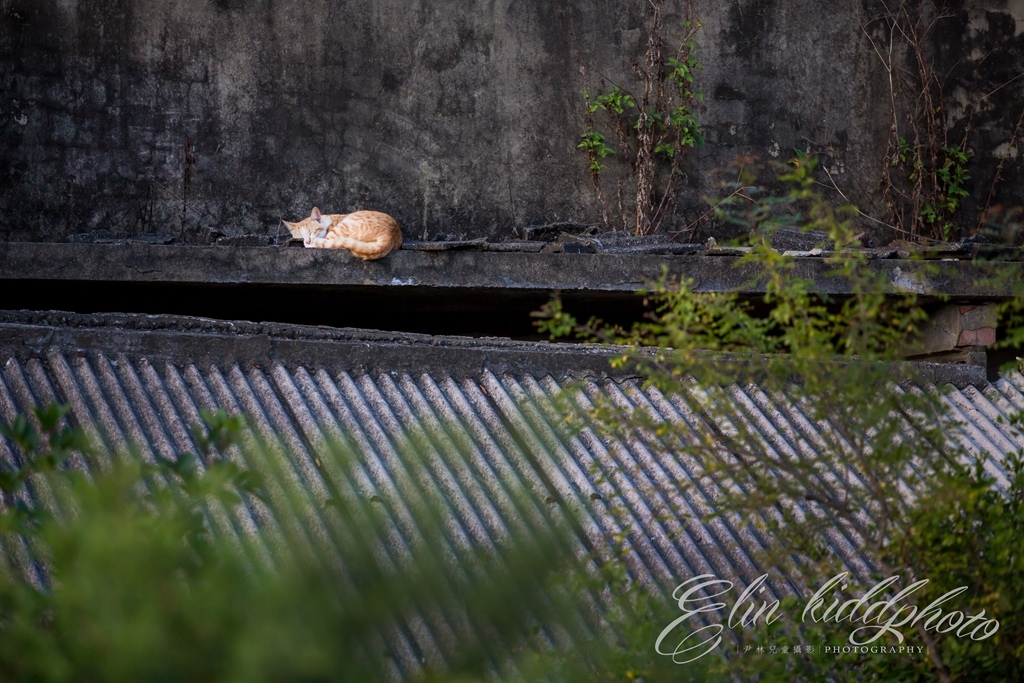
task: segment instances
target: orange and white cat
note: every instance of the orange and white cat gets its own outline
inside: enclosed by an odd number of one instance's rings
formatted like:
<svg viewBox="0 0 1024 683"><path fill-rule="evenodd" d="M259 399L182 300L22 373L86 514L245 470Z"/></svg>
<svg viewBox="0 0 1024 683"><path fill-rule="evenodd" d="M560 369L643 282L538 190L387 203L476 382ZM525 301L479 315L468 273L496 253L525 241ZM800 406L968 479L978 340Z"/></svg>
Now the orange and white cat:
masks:
<svg viewBox="0 0 1024 683"><path fill-rule="evenodd" d="M397 221L389 215L375 211L358 211L348 214L322 215L317 207L313 207L310 217L295 223L283 221L295 238L302 239L306 248L341 248L350 250L353 255L364 260L372 260L381 258L402 245L402 237Z"/></svg>

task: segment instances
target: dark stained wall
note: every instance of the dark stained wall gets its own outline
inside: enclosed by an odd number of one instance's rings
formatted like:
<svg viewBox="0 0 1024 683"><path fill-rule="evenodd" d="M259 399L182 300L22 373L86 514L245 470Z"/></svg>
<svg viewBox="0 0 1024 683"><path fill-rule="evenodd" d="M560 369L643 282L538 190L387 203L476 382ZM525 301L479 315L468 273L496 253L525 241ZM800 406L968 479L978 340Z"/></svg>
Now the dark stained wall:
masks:
<svg viewBox="0 0 1024 683"><path fill-rule="evenodd" d="M557 222L592 223L599 219L584 158L576 147L583 125L581 58L591 78L630 84L630 62L645 41L643 3L631 0L308 0L0 0L0 240L59 240L91 230L172 235L203 244L220 235L283 235L279 219L302 217L314 203L328 213L373 207L397 216L407 238L468 237L513 238L526 226ZM698 37L706 144L684 164L685 186L670 227L681 228L703 212L715 172L740 154L783 161L797 148L822 155L837 185L850 199L880 215L877 187L889 122L887 79L864 29L880 9L878 0L699 0L692 9L703 25ZM975 96L1007 83L976 108L972 145L981 164L970 189L983 200L998 153L1006 149L1022 100L1024 0L964 1L943 3L952 15L932 45L964 110ZM1009 163L997 199L1009 204L1024 202L1019 164ZM671 38L682 32L683 0L667 0L665 24ZM924 12L936 12L935 2L919 0Z"/></svg>

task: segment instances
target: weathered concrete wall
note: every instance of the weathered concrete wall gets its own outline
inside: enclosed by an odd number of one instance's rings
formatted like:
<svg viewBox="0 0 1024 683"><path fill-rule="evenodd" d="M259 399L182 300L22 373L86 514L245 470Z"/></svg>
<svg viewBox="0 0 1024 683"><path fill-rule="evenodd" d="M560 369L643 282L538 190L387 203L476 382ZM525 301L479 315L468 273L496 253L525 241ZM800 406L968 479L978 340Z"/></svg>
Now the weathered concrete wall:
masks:
<svg viewBox="0 0 1024 683"><path fill-rule="evenodd" d="M312 0L296 3L268 0L0 0L0 239L49 240L92 230L173 234L193 243L243 233L282 235L279 218L303 216L313 204L330 213L371 207L395 214L409 239L443 235L511 237L526 226L555 222L591 223L598 220L585 160L576 146L583 124L579 60L612 82L630 82L630 61L644 44L645 6L636 0L463 0ZM886 75L863 30L878 11L878 0L698 0L692 9L704 26L698 37L707 144L685 163L686 183L672 226L685 226L703 211L703 197L712 194L713 172L741 153L784 161L796 148L822 154L837 183L852 200L878 211L876 190L889 122ZM974 121L978 158L990 165L1013 129L1024 80L1011 81L1023 63L1024 2L964 0L950 4L963 31L949 29L936 37L941 63L955 64L955 86L976 93L1008 84L987 99ZM1021 172L1010 164L998 199L1009 204L1022 202ZM664 24L673 38L682 32L683 1L668 0ZM579 59L568 36L571 24L577 39Z"/></svg>

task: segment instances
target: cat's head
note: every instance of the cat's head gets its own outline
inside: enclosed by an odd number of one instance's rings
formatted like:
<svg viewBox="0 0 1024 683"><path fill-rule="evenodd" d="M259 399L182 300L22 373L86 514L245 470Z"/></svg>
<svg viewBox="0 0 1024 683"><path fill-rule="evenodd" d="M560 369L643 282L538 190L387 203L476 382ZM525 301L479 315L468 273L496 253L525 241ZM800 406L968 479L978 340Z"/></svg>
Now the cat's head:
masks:
<svg viewBox="0 0 1024 683"><path fill-rule="evenodd" d="M309 217L298 222L294 222L282 221L289 229L294 238L301 239L308 244L312 239L325 237L327 231L331 224L331 219L322 215L318 208L314 207Z"/></svg>

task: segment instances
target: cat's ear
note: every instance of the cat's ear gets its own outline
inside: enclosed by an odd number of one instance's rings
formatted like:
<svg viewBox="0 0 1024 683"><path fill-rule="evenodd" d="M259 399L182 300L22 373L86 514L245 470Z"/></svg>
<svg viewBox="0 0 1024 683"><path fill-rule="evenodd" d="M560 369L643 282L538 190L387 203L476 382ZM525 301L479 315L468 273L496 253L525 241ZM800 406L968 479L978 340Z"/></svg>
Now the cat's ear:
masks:
<svg viewBox="0 0 1024 683"><path fill-rule="evenodd" d="M317 207L314 207L309 218L320 225L323 233L331 226L331 219L326 216L323 216Z"/></svg>
<svg viewBox="0 0 1024 683"><path fill-rule="evenodd" d="M282 222L290 231L294 237L301 237L298 224L282 220Z"/></svg>

